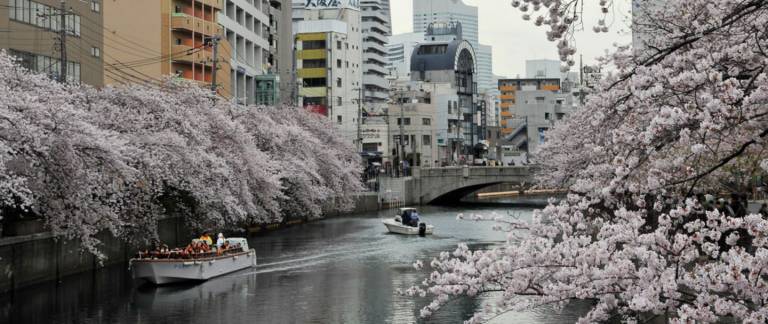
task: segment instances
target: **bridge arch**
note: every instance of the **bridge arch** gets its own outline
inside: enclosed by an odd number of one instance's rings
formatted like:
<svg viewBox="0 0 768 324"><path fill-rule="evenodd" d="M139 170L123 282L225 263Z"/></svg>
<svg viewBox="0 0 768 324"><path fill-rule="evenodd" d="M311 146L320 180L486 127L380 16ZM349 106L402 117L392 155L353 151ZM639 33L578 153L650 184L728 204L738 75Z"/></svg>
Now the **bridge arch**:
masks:
<svg viewBox="0 0 768 324"><path fill-rule="evenodd" d="M443 168L427 168L414 171L413 202L421 204L448 204L457 202L467 195L482 188L502 183L529 184L533 181L531 169L527 166L516 166L512 167L465 167Z"/></svg>

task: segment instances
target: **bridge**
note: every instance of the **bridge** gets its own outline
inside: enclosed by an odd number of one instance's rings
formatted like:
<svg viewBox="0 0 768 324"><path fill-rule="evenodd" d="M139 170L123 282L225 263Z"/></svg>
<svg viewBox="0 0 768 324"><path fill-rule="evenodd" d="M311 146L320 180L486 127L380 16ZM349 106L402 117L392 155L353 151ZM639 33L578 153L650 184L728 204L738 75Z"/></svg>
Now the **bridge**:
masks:
<svg viewBox="0 0 768 324"><path fill-rule="evenodd" d="M406 204L435 204L456 202L473 192L485 187L502 183L529 184L533 182L533 167L527 166L485 167L464 166L462 167L425 168L414 168L412 177L388 179L380 179L382 183L380 196L385 197L388 192L396 192L399 197Z"/></svg>

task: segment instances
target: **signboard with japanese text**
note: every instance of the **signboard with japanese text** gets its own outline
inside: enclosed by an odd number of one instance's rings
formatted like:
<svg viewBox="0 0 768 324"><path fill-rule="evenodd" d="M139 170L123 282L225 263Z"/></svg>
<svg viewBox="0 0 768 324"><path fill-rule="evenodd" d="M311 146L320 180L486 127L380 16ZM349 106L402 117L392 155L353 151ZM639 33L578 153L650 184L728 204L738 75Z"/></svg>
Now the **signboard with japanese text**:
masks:
<svg viewBox="0 0 768 324"><path fill-rule="evenodd" d="M360 0L305 0L305 9L338 9L342 8L360 10Z"/></svg>

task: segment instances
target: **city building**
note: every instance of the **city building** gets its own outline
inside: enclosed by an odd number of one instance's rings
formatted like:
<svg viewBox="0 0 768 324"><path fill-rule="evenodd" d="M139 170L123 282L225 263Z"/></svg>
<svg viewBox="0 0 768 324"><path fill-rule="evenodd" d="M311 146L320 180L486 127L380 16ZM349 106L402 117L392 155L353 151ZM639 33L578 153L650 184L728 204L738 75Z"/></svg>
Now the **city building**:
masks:
<svg viewBox="0 0 768 324"><path fill-rule="evenodd" d="M259 82L262 88L267 87L277 81L276 75L271 73L273 69L268 61L271 55L269 42L270 34L270 20L269 16L270 4L264 0L225 0L224 10L218 11L218 23L224 27L224 32L231 47L231 52L221 53L229 58L231 81L229 92L238 103L250 105L257 103L257 82ZM257 81L257 76L271 75L266 81L263 76ZM262 101L270 96L259 96Z"/></svg>
<svg viewBox="0 0 768 324"><path fill-rule="evenodd" d="M388 7L388 3L380 0L362 0L360 3L362 14L363 54L363 97L364 109L369 112L380 112L385 110L389 97L388 93L389 89L389 85L386 78L388 74L387 65L387 44L388 38L391 34L391 27Z"/></svg>
<svg viewBox="0 0 768 324"><path fill-rule="evenodd" d="M561 85L564 91L566 91L576 86L579 82L579 72L572 71L564 72L560 71L562 62L555 60L540 59L536 60L526 60L526 78L559 78L561 81Z"/></svg>
<svg viewBox="0 0 768 324"><path fill-rule="evenodd" d="M232 50L222 27L218 22L219 13L225 8L224 0L111 0L100 3L105 23L103 27L104 43L103 53L104 67L104 84L147 82L156 84L169 75L197 82L200 86L211 87L215 81L215 89L218 94L227 98L236 98L232 91L231 64Z"/></svg>
<svg viewBox="0 0 768 324"><path fill-rule="evenodd" d="M436 129L436 134L438 149L438 160L442 163L452 163L459 162L463 159L467 161L479 139L478 133L480 129L478 123L477 112L476 56L472 46L468 41L459 39L450 41L424 42L415 46L411 58L411 83L430 90L433 94L432 100L437 108L435 114L435 121L431 126Z"/></svg>
<svg viewBox="0 0 768 324"><path fill-rule="evenodd" d="M476 56L478 93L482 93L486 91L493 91L497 88L492 79L492 47L479 44L478 21L478 8L474 6L469 6L465 4L460 0L421 0L417 1L413 1L413 28L415 33L425 34L431 22L444 22L457 21L461 23L462 29L463 39L469 41L473 48Z"/></svg>
<svg viewBox="0 0 768 324"><path fill-rule="evenodd" d="M271 71L268 76L277 74L277 80L270 77L263 77L263 81L257 78L257 103L264 104L270 95L279 97L276 103L290 105L296 104L296 82L294 66L295 60L293 51L294 41L292 29L292 2L289 0L269 0L270 7L269 16L270 21L269 28L269 43L270 45L268 62L270 66ZM277 89L272 89L270 86L274 87L274 81L277 81Z"/></svg>
<svg viewBox="0 0 768 324"><path fill-rule="evenodd" d="M295 37L298 101L299 105L326 116L336 123L343 136L362 151L362 125L363 63L362 58L362 24L360 7L356 1L333 2L317 1L293 1L293 30Z"/></svg>
<svg viewBox="0 0 768 324"><path fill-rule="evenodd" d="M32 71L46 74L55 79L61 79L62 68L66 69L66 78L68 82L89 84L95 86L103 86L104 80L102 64L104 45L102 38L103 17L101 7L101 0L73 1L66 2L66 12L62 12L60 0L9 0L0 9L0 24L5 26L0 34L0 48L6 49L8 53L17 57L21 65ZM61 38L64 33L64 51L61 50ZM62 29L61 16L65 13L64 24ZM62 64L62 56L65 56L66 64Z"/></svg>
<svg viewBox="0 0 768 324"><path fill-rule="evenodd" d="M535 152L538 146L546 141L545 132L552 128L556 122L565 118L574 111L574 96L568 92L561 92L560 78L536 79L505 79L499 80L499 89L501 93L501 112L500 129L502 138L501 146L506 146L505 154L514 156L513 160L518 164L529 159Z"/></svg>
<svg viewBox="0 0 768 324"><path fill-rule="evenodd" d="M393 100L388 109L388 119L390 139L391 155L387 157L397 166L402 159L407 160L411 166L431 167L440 165L440 160L446 161L445 152L441 159L437 141L439 129L435 126L437 122L439 108L435 99L439 92L438 88L444 85L421 83L413 83L400 81L393 95Z"/></svg>
<svg viewBox="0 0 768 324"><path fill-rule="evenodd" d="M410 79L410 61L413 48L418 44L424 42L424 33L404 33L390 36L387 46L387 55L388 63L387 67L389 75L393 78L403 78L407 80Z"/></svg>

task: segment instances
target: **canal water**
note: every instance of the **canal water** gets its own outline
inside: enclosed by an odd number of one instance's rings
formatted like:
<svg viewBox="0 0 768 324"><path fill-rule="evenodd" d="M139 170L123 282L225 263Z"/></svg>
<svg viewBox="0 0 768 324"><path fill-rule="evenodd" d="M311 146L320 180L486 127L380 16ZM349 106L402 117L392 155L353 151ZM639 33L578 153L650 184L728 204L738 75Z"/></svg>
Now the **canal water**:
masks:
<svg viewBox="0 0 768 324"><path fill-rule="evenodd" d="M392 216L393 210L324 220L297 226L252 238L249 243L257 250L259 266L200 283L155 287L130 280L126 266L117 266L65 278L62 282L38 285L0 297L0 323L293 323L461 323L486 304L492 302L496 296L456 300L429 319L419 319L418 312L429 300L398 295L396 291L421 282L429 273L413 269L412 264L417 259L428 261L442 251L453 250L459 242L467 242L472 248L484 248L503 243L505 234L492 230L492 223L457 220L457 214L484 213L512 213L518 217L530 219L532 209L460 207L424 207L421 211L422 219L435 225L435 235L427 237L411 237L389 234L381 223L382 218ZM522 313L511 313L497 319L492 323L572 323L585 312L584 307L572 306L560 312L545 308Z"/></svg>

